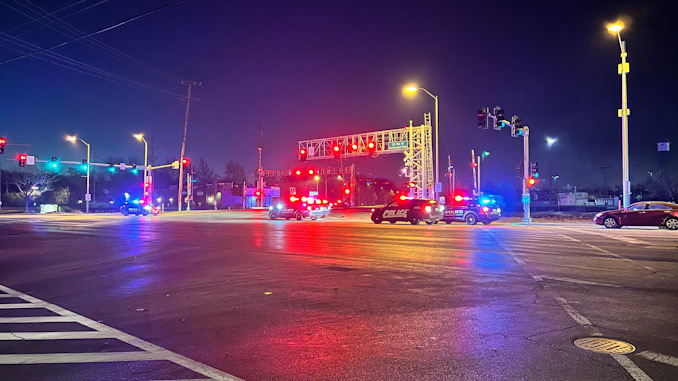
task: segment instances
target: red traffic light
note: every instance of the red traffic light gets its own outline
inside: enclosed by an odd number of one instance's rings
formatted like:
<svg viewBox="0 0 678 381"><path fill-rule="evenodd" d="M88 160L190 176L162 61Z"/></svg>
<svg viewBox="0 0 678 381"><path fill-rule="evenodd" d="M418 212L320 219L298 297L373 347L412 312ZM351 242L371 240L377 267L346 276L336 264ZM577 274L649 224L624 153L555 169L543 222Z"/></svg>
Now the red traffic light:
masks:
<svg viewBox="0 0 678 381"><path fill-rule="evenodd" d="M183 159L182 160L182 164L184 167L188 167L189 163L189 159L185 158Z"/></svg>
<svg viewBox="0 0 678 381"><path fill-rule="evenodd" d="M534 178L531 177L527 179L527 184L529 187L534 186L537 182L538 181Z"/></svg>
<svg viewBox="0 0 678 381"><path fill-rule="evenodd" d="M309 169L308 172L309 175L314 175L315 171L313 169Z"/></svg>
<svg viewBox="0 0 678 381"><path fill-rule="evenodd" d="M305 161L307 157L307 150L304 148L303 148L299 150L299 156L300 160Z"/></svg>
<svg viewBox="0 0 678 381"><path fill-rule="evenodd" d="M344 193L347 195L349 195L351 192L349 188L345 188L347 189L344 189Z"/></svg>
<svg viewBox="0 0 678 381"><path fill-rule="evenodd" d="M294 172L296 174L294 175L300 176L302 173L302 171L298 169Z"/></svg>
<svg viewBox="0 0 678 381"><path fill-rule="evenodd" d="M340 158L341 153L341 149L340 145L334 145L332 149L333 150L333 154L335 158Z"/></svg>
<svg viewBox="0 0 678 381"><path fill-rule="evenodd" d="M257 190L256 192L255 190L255 195L257 196L261 196L261 192Z"/></svg>
<svg viewBox="0 0 678 381"><path fill-rule="evenodd" d="M150 186L150 184L148 183L144 183L144 188L149 188Z"/></svg>
<svg viewBox="0 0 678 381"><path fill-rule="evenodd" d="M358 151L359 146L357 145L359 144L353 143L351 146L352 151Z"/></svg>
<svg viewBox="0 0 678 381"><path fill-rule="evenodd" d="M376 149L376 144L374 141L370 141L367 143L368 153L371 155L375 153Z"/></svg>

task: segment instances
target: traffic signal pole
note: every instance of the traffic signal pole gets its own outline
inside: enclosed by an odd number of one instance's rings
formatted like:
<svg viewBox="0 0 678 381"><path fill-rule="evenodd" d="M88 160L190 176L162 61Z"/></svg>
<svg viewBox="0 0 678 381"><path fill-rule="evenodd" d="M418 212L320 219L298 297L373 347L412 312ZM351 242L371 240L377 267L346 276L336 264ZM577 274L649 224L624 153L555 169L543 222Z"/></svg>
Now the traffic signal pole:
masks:
<svg viewBox="0 0 678 381"><path fill-rule="evenodd" d="M530 175L529 147L529 128L526 126L524 126L522 131L524 147L523 177L522 184L522 199L524 210L524 216L521 222L529 223L531 222L530 211L530 195L527 182Z"/></svg>

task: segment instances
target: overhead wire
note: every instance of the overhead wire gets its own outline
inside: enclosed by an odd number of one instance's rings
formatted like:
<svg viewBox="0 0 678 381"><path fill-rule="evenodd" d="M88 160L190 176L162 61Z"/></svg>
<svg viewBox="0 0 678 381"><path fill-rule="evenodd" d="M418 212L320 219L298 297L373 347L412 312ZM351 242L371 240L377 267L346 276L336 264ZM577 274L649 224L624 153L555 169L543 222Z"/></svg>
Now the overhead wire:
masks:
<svg viewBox="0 0 678 381"><path fill-rule="evenodd" d="M103 33L121 26L169 7L180 3L187 0L175 0L173 2L143 13L139 15L132 17L110 26L71 39L46 48L38 49L24 54L20 56L5 60L0 62L0 65L4 64L49 51L67 45L71 43Z"/></svg>
<svg viewBox="0 0 678 381"><path fill-rule="evenodd" d="M175 83L180 83L181 79L154 67L143 62L108 45L93 37L78 41L78 42L117 60L144 71ZM42 18L47 18L53 21L48 24L42 24L68 37L75 37L84 33L83 31L71 25L55 15L56 12L49 13L44 9L38 6L29 0L24 0L29 4L38 10L33 9L25 4L21 4L18 0L13 1L19 4L38 15ZM64 29L63 31L48 25L53 23ZM39 18L34 20L39 22Z"/></svg>
<svg viewBox="0 0 678 381"><path fill-rule="evenodd" d="M36 58L56 65L115 83L161 95L166 95L181 98L182 95L171 92L152 86L106 71L59 54L52 52L48 49L41 49L39 46L9 35L0 32L0 40L19 46L23 50L19 50L5 44L4 46L25 56L33 55ZM32 18L35 22L35 18L3 2L0 2L4 5L9 7L20 13ZM34 50L33 54L26 54L26 50ZM36 50L42 52L41 56L35 55ZM43 58L43 55L52 59ZM60 61L61 63L53 61L53 60ZM171 5L179 2L175 1ZM163 7L154 10L157 11Z"/></svg>

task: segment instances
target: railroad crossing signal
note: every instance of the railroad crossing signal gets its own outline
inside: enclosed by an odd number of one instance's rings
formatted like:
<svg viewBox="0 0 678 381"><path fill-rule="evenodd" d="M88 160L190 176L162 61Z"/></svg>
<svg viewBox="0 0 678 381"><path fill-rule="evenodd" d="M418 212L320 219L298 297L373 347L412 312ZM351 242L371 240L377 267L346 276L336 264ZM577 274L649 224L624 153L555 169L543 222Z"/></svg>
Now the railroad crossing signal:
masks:
<svg viewBox="0 0 678 381"><path fill-rule="evenodd" d="M305 161L307 160L307 156L308 154L306 149L304 148L303 148L299 150L299 157L301 161Z"/></svg>

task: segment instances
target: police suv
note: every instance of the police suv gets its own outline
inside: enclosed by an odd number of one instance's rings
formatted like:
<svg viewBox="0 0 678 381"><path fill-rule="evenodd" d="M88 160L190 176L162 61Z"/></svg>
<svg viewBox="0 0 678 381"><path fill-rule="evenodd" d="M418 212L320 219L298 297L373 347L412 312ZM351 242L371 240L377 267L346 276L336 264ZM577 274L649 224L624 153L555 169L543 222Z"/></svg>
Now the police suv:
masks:
<svg viewBox="0 0 678 381"><path fill-rule="evenodd" d="M413 199L405 197L401 198L388 204L383 207L372 209L371 219L375 224L379 224L383 221L387 221L391 223L395 223L399 221L409 222L415 226L421 221L431 224L437 223L443 216L444 207L435 201L423 199Z"/></svg>
<svg viewBox="0 0 678 381"><path fill-rule="evenodd" d="M268 215L271 220L275 220L279 218L284 218L287 220L293 218L299 221L303 220L305 218L310 218L314 220L327 217L330 213L331 209L331 205L326 200L322 200L311 197L299 197L291 196L288 201L280 201L269 207L269 211Z"/></svg>
<svg viewBox="0 0 678 381"><path fill-rule="evenodd" d="M501 208L497 206L496 200L491 197L467 197L456 194L445 207L444 215L442 219L445 223L449 224L454 221L465 222L470 225L475 225L479 222L488 225L501 217Z"/></svg>

